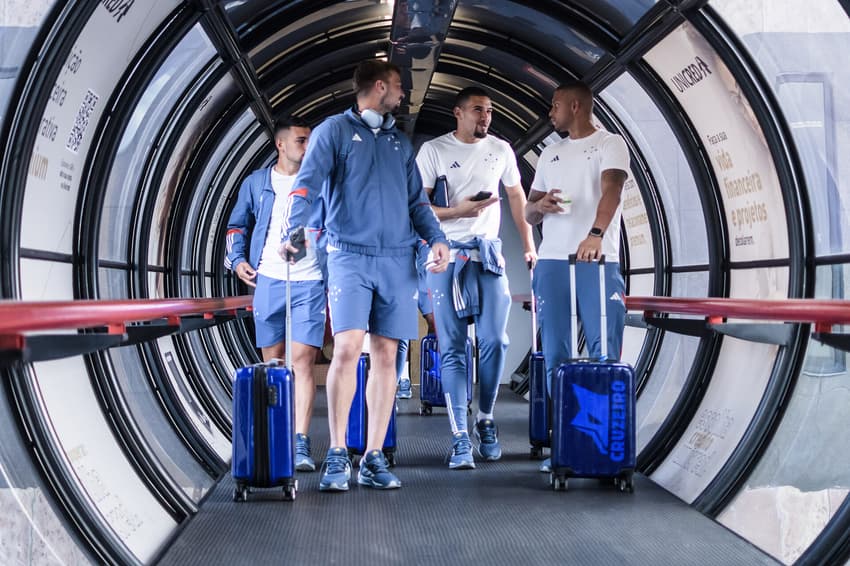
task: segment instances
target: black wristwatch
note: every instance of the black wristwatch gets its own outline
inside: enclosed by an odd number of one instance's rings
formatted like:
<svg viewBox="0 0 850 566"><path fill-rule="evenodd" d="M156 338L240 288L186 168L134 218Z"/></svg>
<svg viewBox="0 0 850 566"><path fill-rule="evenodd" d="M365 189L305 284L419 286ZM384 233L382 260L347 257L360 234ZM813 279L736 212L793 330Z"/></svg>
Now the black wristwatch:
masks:
<svg viewBox="0 0 850 566"><path fill-rule="evenodd" d="M596 227L592 227L588 233L588 236L592 236L602 238L604 234L604 231L600 228Z"/></svg>

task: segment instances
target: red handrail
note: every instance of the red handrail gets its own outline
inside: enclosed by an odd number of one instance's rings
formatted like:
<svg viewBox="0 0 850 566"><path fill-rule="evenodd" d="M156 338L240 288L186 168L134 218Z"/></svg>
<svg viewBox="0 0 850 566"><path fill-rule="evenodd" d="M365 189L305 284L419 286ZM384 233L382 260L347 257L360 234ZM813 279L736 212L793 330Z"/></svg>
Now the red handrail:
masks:
<svg viewBox="0 0 850 566"><path fill-rule="evenodd" d="M662 313L695 315L710 318L712 323L723 318L729 318L778 321L785 322L812 323L818 325L817 331L828 332L830 325L850 323L850 300L804 299L779 299L775 300L730 298L698 298L643 296L626 296L625 301L628 311L642 311L648 316ZM514 301L530 302L530 295L517 294L512 296Z"/></svg>
<svg viewBox="0 0 850 566"><path fill-rule="evenodd" d="M60 301L0 301L0 335L16 335L26 332L67 329L78 329L105 326L122 331L127 323L166 319L176 319L182 316L202 314L211 318L215 313L230 312L251 306L252 296L237 297L197 299L147 299L103 301L95 300Z"/></svg>
<svg viewBox="0 0 850 566"><path fill-rule="evenodd" d="M130 323L201 314L212 316L218 312L230 312L251 306L252 296L197 299L147 299L104 301L92 300L36 302L32 301L0 301L0 335L18 334L34 331L87 328L105 326L120 326ZM625 299L628 310L643 311L649 315L656 313L687 314L712 318L734 318L809 323L825 325L850 323L850 300L789 299L773 300L722 298L645 297L630 296ZM514 300L521 300L527 297L516 295Z"/></svg>
<svg viewBox="0 0 850 566"><path fill-rule="evenodd" d="M791 299L772 300L758 299L720 298L641 297L637 296L630 296L625 298L628 310L639 310L648 313L664 313L687 314L717 318L735 318L823 324L827 325L845 323L850 323L850 300Z"/></svg>

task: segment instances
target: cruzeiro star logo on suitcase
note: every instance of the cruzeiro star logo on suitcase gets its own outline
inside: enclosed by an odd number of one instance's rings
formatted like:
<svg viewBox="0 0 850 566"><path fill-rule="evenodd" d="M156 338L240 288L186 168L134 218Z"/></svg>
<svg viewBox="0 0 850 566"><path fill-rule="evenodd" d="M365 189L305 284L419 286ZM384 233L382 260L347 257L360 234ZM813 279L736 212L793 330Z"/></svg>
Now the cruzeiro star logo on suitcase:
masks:
<svg viewBox="0 0 850 566"><path fill-rule="evenodd" d="M625 384L621 381L614 381L611 385L611 394L599 394L582 387L576 384L572 384L573 391L578 404L578 411L571 423L577 430L591 437L601 454L608 455L612 461L620 461L624 460L625 420ZM612 412L615 418L611 419ZM609 442L611 446L609 455Z"/></svg>

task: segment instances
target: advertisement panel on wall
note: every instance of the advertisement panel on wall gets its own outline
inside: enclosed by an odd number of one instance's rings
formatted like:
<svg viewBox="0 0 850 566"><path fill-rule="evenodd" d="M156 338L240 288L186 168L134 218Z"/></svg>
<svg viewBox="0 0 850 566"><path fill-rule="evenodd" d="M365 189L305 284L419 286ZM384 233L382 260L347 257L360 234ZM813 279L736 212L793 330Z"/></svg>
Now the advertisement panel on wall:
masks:
<svg viewBox="0 0 850 566"><path fill-rule="evenodd" d="M117 443L91 387L88 373L82 356L33 364L43 412L48 417L53 434L73 474L108 528L112 530L141 562L149 562L177 525L143 482Z"/></svg>
<svg viewBox="0 0 850 566"><path fill-rule="evenodd" d="M93 133L105 110L106 104L132 60L164 19L182 3L177 0L151 0L143 2L124 1L100 1L71 50L53 86L39 126L30 158L23 204L20 245L24 248L62 253L72 253L74 217L82 172L89 149L93 141Z"/></svg>
<svg viewBox="0 0 850 566"><path fill-rule="evenodd" d="M646 54L646 59L680 103L696 129L709 158L720 189L720 197L725 209L731 261L749 261L769 259L783 259L789 257L788 230L780 183L766 139L749 102L742 94L740 86L718 54L691 24L685 22Z"/></svg>

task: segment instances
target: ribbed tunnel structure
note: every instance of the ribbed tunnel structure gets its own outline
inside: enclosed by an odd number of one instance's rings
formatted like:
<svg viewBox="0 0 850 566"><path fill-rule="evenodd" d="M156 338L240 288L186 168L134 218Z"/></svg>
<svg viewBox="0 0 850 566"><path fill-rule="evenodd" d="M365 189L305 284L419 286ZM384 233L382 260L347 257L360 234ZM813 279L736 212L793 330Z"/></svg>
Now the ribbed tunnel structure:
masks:
<svg viewBox="0 0 850 566"><path fill-rule="evenodd" d="M495 108L491 132L512 143L527 190L541 150L558 138L546 117L554 87L568 78L582 78L597 92L596 117L601 126L626 137L633 167L623 194L622 265L630 296L844 299L850 260L850 167L840 158L850 150L850 74L843 54L850 52L850 5L844 0L578 0L523 2L507 0L292 0L69 0L64 2L0 0L0 298L14 300L52 300L222 297L247 293L223 265L226 222L240 183L249 172L275 160L270 134L274 118L299 115L313 124L352 105L351 75L360 60L385 57L402 68L406 97L397 119L415 144L454 129L451 104L458 89L477 84L489 90ZM230 469L231 378L236 367L257 361L250 318L224 317L207 327L139 340L136 345L90 351L68 346L71 333L52 336L54 353L3 365L0 392L0 562L17 564L146 563L158 560L174 545ZM704 320L672 316L654 325L635 315L628 318L623 357L638 370L638 469L649 481L783 563L836 564L850 559L850 378L841 328L816 341L812 324L751 323L710 329ZM530 346L529 318L517 302L511 309L508 370L518 366ZM516 230L508 222L502 229L512 293L529 293Z"/></svg>

